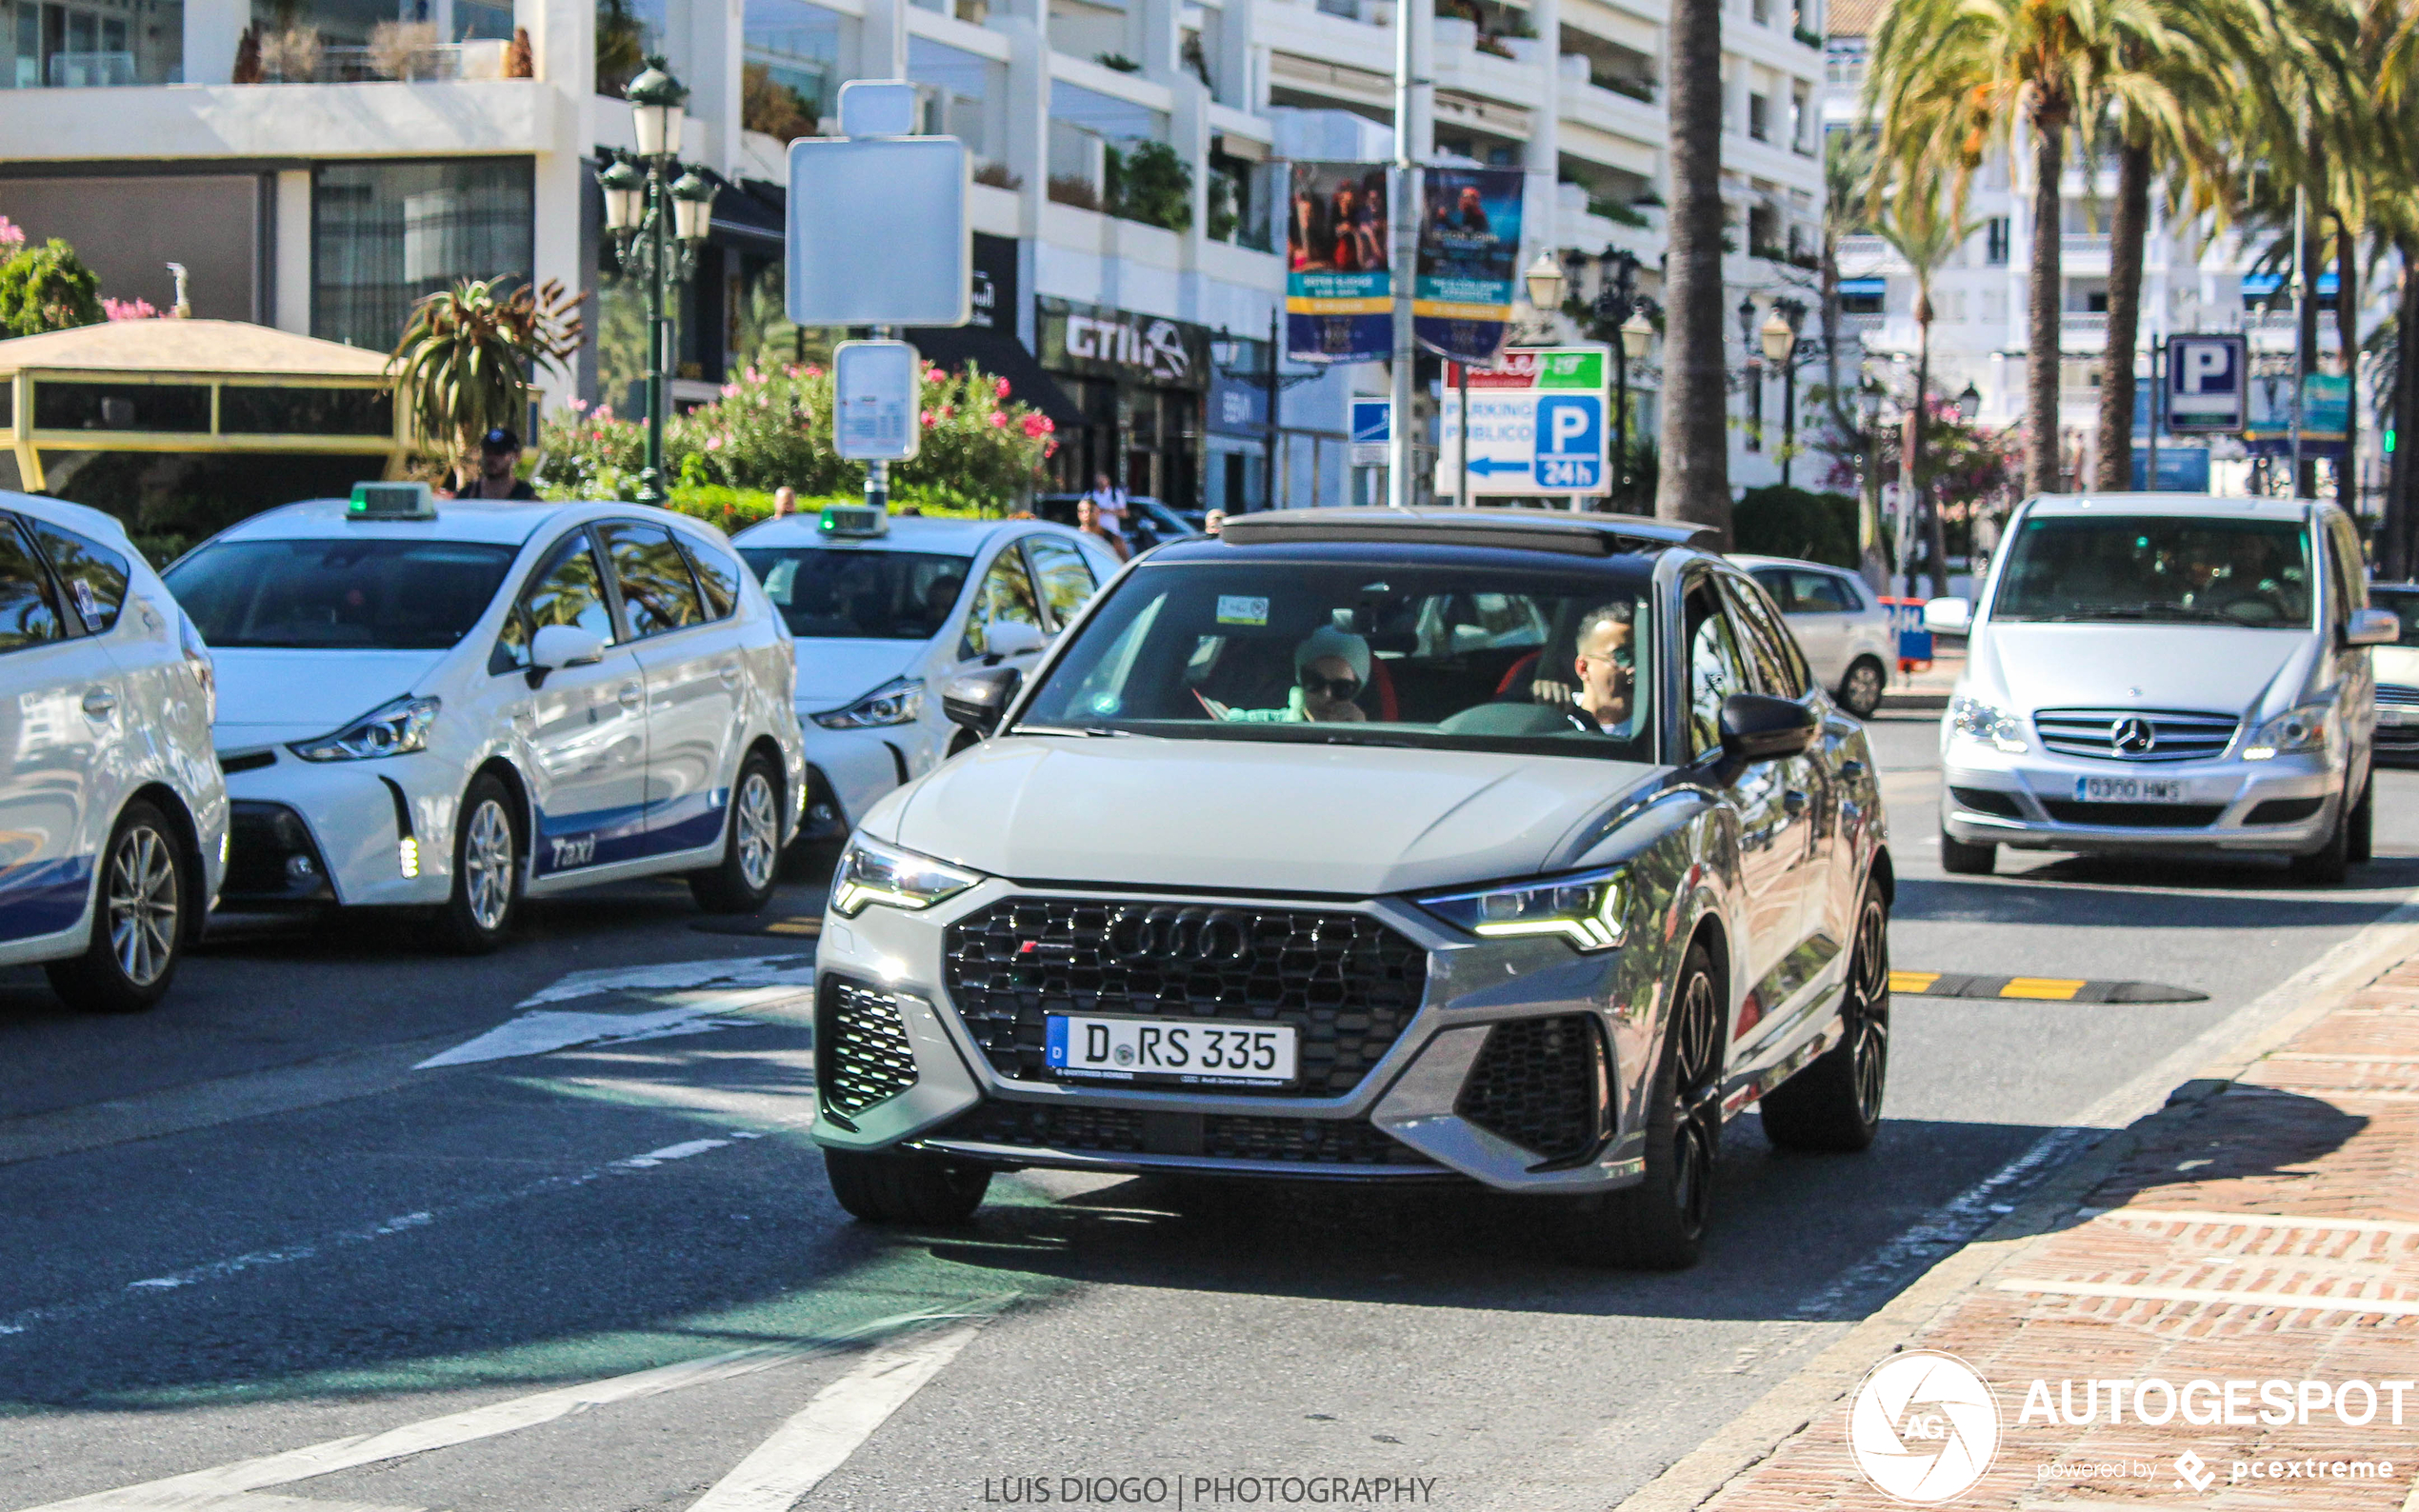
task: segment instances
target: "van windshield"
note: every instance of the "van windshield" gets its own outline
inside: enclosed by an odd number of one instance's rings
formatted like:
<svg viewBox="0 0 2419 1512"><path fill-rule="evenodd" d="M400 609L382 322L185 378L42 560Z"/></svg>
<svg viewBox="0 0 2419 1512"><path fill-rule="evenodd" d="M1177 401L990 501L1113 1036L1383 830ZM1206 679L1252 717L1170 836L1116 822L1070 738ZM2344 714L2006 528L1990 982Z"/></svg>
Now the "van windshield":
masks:
<svg viewBox="0 0 2419 1512"><path fill-rule="evenodd" d="M2308 529L2300 522L2158 515L2057 516L2029 517L2007 545L2008 560L1989 613L1996 621L2131 623L2200 623L2259 628L2307 628L2312 624L2311 562Z"/></svg>
<svg viewBox="0 0 2419 1512"><path fill-rule="evenodd" d="M1163 737L1456 748L1653 761L1651 597L1644 575L1519 569L1442 560L1410 563L1389 552L1389 559L1142 564L1087 618L1014 727L1026 733L1144 734Z"/></svg>
<svg viewBox="0 0 2419 1512"><path fill-rule="evenodd" d="M930 640L943 629L965 584L971 559L960 555L823 547L743 547L739 554L758 577L793 637Z"/></svg>
<svg viewBox="0 0 2419 1512"><path fill-rule="evenodd" d="M176 564L163 577L208 644L214 647L427 650L450 648L485 614L516 553L513 547L459 542L308 539L226 542L206 547Z"/></svg>

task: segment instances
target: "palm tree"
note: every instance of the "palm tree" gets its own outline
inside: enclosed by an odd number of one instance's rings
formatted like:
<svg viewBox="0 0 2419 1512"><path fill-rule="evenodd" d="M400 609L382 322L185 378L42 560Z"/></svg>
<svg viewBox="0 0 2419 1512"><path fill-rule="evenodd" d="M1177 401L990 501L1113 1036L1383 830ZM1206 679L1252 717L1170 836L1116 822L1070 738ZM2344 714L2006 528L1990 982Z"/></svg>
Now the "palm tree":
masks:
<svg viewBox="0 0 2419 1512"><path fill-rule="evenodd" d="M1929 331L1934 316L1930 290L1935 273L1980 227L1981 222L1959 220L1936 180L1902 181L1887 198L1875 230L1911 269L1916 285L1912 311L1918 332L1915 401L1909 419L1903 475L1909 481L1921 475L1924 428L1929 403ZM1910 502L1909 524L1920 515L1927 521L1926 542L1935 597L1948 593L1945 538L1936 501L1929 511L1922 510L1919 500Z"/></svg>
<svg viewBox="0 0 2419 1512"><path fill-rule="evenodd" d="M503 280L468 280L419 300L387 365L423 443L443 447L442 459L457 482L472 477L481 436L490 428L512 425L522 417L534 368L556 368L580 347L583 327L576 311L583 296L567 294L554 280L537 288Z"/></svg>
<svg viewBox="0 0 2419 1512"><path fill-rule="evenodd" d="M1724 350L1723 209L1720 193L1720 149L1723 110L1720 0L1673 0L1670 10L1670 198L1665 300L1666 309L1656 512L1659 517L1711 526L1725 547L1730 539L1730 502L1727 468L1727 368Z"/></svg>
<svg viewBox="0 0 2419 1512"><path fill-rule="evenodd" d="M2164 33L2152 0L1898 0L1883 13L1867 85L1867 108L1880 119L1882 154L1909 173L1948 172L1960 207L1973 169L2002 142L2012 143L2019 129L2029 130L2032 172L2031 242L2029 261L2028 487L2054 492L2059 483L2058 424L2062 208L2061 182L2068 134L2079 114L2089 120L2106 76L2128 49L2154 53Z"/></svg>

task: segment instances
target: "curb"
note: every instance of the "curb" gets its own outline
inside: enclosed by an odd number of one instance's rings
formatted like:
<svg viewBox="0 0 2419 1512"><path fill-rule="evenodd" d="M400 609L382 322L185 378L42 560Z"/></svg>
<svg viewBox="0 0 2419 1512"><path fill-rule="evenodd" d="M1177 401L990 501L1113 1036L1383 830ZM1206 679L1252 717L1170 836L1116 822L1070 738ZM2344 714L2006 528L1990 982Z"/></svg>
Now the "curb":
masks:
<svg viewBox="0 0 2419 1512"><path fill-rule="evenodd" d="M2063 1225L2086 1197L2147 1139L2190 1117L2269 1052L2342 1005L2341 1001L2419 948L2419 892L2413 895L2151 1069L2151 1077L2171 1076L2178 1060L2194 1072L2173 1085L2162 1104L2096 1141L2049 1176L2002 1219L1941 1260L1708 1440L1616 1505L1612 1512L1694 1512L1840 1403L1880 1360L1906 1347L1949 1307L2033 1239ZM2139 1078L2046 1139L2092 1124L2104 1110L2113 1118L2139 1103ZM2199 1046L2212 1037L2222 1041L2214 1050Z"/></svg>

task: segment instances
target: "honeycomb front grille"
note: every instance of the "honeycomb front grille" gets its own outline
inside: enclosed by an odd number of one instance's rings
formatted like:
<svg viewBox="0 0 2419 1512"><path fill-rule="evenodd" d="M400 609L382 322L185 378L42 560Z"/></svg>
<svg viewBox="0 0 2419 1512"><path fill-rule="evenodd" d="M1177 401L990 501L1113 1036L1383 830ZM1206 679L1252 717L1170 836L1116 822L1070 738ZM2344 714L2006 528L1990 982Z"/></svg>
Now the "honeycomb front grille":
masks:
<svg viewBox="0 0 2419 1512"><path fill-rule="evenodd" d="M1368 915L1247 905L1216 905L1055 898L1006 900L950 925L946 934L946 980L950 1000L971 1037L1000 1075L1045 1081L1045 1019L1051 1014L1098 1014L1289 1025L1298 1029L1298 1083L1293 1086L1227 1089L1246 1095L1330 1096L1351 1091L1392 1045L1419 1006L1425 985L1425 950Z"/></svg>
<svg viewBox="0 0 2419 1512"><path fill-rule="evenodd" d="M1162 1112L1145 1109L989 1101L927 1138L940 1144L965 1144L1114 1157L1130 1156L1146 1164L1154 1155L1270 1162L1315 1166L1435 1167L1425 1157L1362 1120L1297 1118Z"/></svg>
<svg viewBox="0 0 2419 1512"><path fill-rule="evenodd" d="M895 997L844 978L827 976L823 982L816 1037L817 1082L824 1104L840 1113L853 1115L910 1088L917 1081L917 1068Z"/></svg>
<svg viewBox="0 0 2419 1512"><path fill-rule="evenodd" d="M1456 1104L1456 1114L1550 1163L1589 1155L1602 1142L1608 1095L1604 1043L1593 1022L1586 1015L1567 1015L1494 1025Z"/></svg>

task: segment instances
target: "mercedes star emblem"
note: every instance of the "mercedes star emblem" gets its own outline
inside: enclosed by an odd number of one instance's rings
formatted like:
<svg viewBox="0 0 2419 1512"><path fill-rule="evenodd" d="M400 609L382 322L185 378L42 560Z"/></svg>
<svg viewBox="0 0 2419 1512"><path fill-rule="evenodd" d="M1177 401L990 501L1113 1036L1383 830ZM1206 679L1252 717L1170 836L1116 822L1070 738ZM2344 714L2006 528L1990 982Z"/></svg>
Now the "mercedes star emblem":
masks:
<svg viewBox="0 0 2419 1512"><path fill-rule="evenodd" d="M2149 754L2156 745L2155 727L2147 720L2139 717L2128 717L2114 722L2109 729L2112 747L2122 755L2138 757Z"/></svg>

